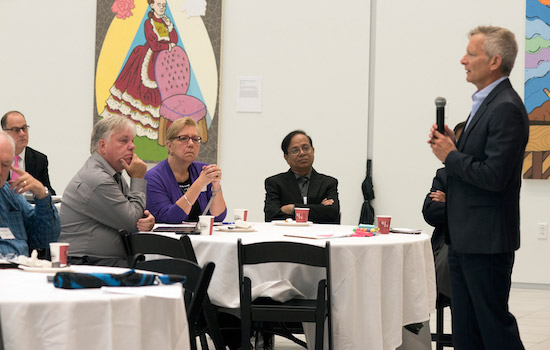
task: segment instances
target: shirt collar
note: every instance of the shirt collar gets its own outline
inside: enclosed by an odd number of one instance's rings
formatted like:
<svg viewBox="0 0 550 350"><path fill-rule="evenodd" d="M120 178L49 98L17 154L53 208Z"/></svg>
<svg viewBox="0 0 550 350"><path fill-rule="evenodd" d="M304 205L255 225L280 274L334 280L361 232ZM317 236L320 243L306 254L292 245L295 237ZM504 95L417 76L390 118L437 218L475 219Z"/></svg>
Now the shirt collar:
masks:
<svg viewBox="0 0 550 350"><path fill-rule="evenodd" d="M312 174L311 170L309 173L303 176L297 174L293 172L294 175L296 179L298 179L302 177L304 177L308 179L309 181L311 178L311 172Z"/></svg>
<svg viewBox="0 0 550 350"><path fill-rule="evenodd" d="M503 76L495 81L484 88L475 92L472 96L472 100L476 103L481 103L494 89L499 84L504 80L509 78L507 77L509 76Z"/></svg>
<svg viewBox="0 0 550 350"><path fill-rule="evenodd" d="M20 163L24 164L26 152L26 146L21 153L17 155L20 157ZM14 164L14 161L11 163ZM21 164L20 164L20 168L21 168Z"/></svg>
<svg viewBox="0 0 550 350"><path fill-rule="evenodd" d="M96 151L93 152L91 157L101 164L101 165L110 176L113 177L116 172L106 160Z"/></svg>

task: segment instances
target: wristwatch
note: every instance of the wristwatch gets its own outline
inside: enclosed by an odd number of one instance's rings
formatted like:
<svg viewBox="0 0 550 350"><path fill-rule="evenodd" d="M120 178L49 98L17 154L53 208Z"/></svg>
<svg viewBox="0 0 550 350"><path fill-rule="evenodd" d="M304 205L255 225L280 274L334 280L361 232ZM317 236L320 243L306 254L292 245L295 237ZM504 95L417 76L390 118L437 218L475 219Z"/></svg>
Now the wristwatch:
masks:
<svg viewBox="0 0 550 350"><path fill-rule="evenodd" d="M44 198L48 197L49 193L50 194L48 189L45 185L44 188L45 192L45 196ZM36 199L36 194L35 196L33 192L34 199L35 197Z"/></svg>

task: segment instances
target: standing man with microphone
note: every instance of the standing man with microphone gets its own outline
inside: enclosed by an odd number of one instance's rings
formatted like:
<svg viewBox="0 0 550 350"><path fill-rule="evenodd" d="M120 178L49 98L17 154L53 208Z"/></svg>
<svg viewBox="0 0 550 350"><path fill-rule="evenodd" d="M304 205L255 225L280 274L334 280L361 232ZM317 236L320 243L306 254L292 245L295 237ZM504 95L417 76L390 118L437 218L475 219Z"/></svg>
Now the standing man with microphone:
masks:
<svg viewBox="0 0 550 350"><path fill-rule="evenodd" d="M453 341L455 349L524 349L520 338L516 320L508 310L508 303L515 252L519 247L520 240L519 217L519 198L523 156L528 139L529 129L527 113L521 99L512 87L508 77L513 67L518 50L514 35L507 29L490 26L480 26L470 32L466 53L461 61L466 70L466 80L476 86L477 91L473 96L473 108L462 135L456 145L454 132L445 126L445 135L440 132L435 124L431 129L429 143L435 156L444 163L447 174L447 191L446 195L449 242L449 262L451 282L453 329Z"/></svg>

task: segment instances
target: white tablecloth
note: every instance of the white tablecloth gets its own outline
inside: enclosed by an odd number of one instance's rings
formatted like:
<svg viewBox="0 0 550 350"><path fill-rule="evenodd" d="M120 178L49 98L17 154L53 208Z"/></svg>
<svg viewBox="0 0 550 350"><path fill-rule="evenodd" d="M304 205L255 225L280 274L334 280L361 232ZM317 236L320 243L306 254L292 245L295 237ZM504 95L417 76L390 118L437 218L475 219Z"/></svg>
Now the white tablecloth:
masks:
<svg viewBox="0 0 550 350"><path fill-rule="evenodd" d="M331 239L332 305L334 346L335 350L382 349L394 349L401 344L402 326L411 323L426 321L435 307L436 293L434 263L429 236L425 234L389 234L372 237L351 237ZM279 240L288 240L304 242L309 244L324 245L325 239L288 238L283 234L325 234L351 232L353 226L335 225L313 225L305 227L280 226L269 223L252 223L258 232L221 232L215 230L213 236L190 236L200 264L213 260L216 266L209 290L209 295L213 303L225 307L239 307L236 238L242 238L244 244L258 241ZM298 291L310 297L314 296L317 284L311 282L319 276L310 270L289 268L282 265L278 268L258 269L252 281L259 279L260 283L253 286L253 293L267 295L286 289L290 293Z"/></svg>
<svg viewBox="0 0 550 350"><path fill-rule="evenodd" d="M77 349L81 350L94 349L108 350L113 349L157 350L166 349L189 349L189 334L181 285L142 287L124 287L96 289L68 290L55 288L52 283L47 282L47 274L28 272L16 269L0 269L0 319L5 350L30 349L34 350L47 349ZM119 273L127 270L121 269L85 266L73 266L75 272L100 272Z"/></svg>

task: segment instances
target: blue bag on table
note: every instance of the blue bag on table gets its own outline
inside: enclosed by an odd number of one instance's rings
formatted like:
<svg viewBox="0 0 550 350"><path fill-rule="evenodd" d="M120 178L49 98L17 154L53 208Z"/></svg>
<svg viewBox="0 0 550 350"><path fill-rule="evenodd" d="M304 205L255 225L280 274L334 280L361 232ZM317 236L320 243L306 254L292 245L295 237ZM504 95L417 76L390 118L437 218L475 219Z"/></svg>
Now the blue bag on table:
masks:
<svg viewBox="0 0 550 350"><path fill-rule="evenodd" d="M69 289L98 288L105 286L117 287L124 286L145 286L180 282L185 283L186 276L168 275L160 275L136 273L133 269L129 271L121 274L99 273L58 272L54 277L53 282L54 286L58 288Z"/></svg>

